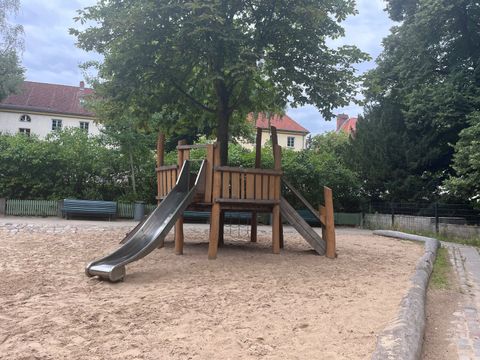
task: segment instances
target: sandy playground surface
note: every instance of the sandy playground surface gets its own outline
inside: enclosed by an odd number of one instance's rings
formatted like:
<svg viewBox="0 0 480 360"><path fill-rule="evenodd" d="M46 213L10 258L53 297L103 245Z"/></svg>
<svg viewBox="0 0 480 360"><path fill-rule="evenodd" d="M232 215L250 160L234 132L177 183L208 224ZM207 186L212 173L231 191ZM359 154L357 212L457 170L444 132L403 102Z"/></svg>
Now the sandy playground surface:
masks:
<svg viewBox="0 0 480 360"><path fill-rule="evenodd" d="M166 247L127 267L126 282L112 284L84 276L84 267L87 262L113 250L127 230L125 225L98 227L87 223L60 228L58 222L50 228L34 224L18 230L18 226L0 224L0 359L366 359L373 352L377 335L396 314L400 300L405 293L416 262L423 252L421 245L374 236L368 231L341 229L337 231L339 258L334 261L313 254L308 245L292 228L285 227L286 247L279 256L270 252L270 227L259 227L259 243L251 244L243 240L231 240L222 248L216 261L207 261L207 225L185 225L185 256L173 255L172 233ZM226 231L227 237L238 237L238 228Z"/></svg>

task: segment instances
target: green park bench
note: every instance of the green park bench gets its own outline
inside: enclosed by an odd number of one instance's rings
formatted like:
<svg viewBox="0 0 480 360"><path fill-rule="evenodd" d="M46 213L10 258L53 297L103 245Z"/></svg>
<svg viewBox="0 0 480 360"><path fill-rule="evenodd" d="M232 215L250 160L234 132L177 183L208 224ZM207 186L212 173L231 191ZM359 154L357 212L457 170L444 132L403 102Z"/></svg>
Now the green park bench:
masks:
<svg viewBox="0 0 480 360"><path fill-rule="evenodd" d="M92 217L108 217L109 220L116 217L117 209L117 203L110 201L100 201L84 200L68 199L64 199L62 209L62 216L68 220L71 216Z"/></svg>

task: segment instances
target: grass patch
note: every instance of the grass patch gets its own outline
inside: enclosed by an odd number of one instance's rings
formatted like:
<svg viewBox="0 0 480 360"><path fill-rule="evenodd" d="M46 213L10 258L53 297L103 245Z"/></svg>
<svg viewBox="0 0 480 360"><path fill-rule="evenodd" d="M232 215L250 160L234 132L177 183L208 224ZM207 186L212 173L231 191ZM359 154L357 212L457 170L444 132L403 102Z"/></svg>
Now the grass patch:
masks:
<svg viewBox="0 0 480 360"><path fill-rule="evenodd" d="M434 265L433 270L430 281L430 286L435 289L449 289L451 284L450 285L449 277L451 269L451 265L449 261L448 254L448 250L442 247L438 249L437 256Z"/></svg>

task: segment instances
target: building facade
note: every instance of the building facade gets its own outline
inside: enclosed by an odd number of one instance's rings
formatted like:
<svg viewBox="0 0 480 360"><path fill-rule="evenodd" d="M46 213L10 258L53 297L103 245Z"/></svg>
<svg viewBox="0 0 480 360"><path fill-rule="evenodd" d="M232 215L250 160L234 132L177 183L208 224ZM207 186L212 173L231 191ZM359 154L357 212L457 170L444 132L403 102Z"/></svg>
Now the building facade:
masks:
<svg viewBox="0 0 480 360"><path fill-rule="evenodd" d="M82 129L93 135L97 135L101 132L99 127L95 122L94 114L85 109L83 105L86 96L92 94L92 90L84 87L84 83L80 82L79 87L25 81L17 94L12 94L0 103L0 132L11 134L21 133L27 135L36 135L42 139L54 130L74 127Z"/></svg>
<svg viewBox="0 0 480 360"><path fill-rule="evenodd" d="M296 151L300 151L306 148L306 139L309 131L303 127L287 115L275 115L268 117L264 114L258 114L255 124L256 128L262 129L262 147L270 140L270 126L273 126L277 128L279 146ZM244 147L250 149L254 149L254 144L250 143L243 143ZM249 121L253 122L253 113L249 117Z"/></svg>

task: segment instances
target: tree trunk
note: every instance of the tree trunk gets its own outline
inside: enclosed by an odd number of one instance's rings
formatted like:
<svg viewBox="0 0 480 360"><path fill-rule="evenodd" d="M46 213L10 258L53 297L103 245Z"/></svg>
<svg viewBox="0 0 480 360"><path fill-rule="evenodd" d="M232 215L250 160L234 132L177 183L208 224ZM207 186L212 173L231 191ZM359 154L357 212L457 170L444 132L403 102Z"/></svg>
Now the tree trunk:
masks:
<svg viewBox="0 0 480 360"><path fill-rule="evenodd" d="M129 154L129 159L131 171L131 175L132 185L133 192L135 196L137 195L136 186L135 171L134 167L132 151L130 149Z"/></svg>
<svg viewBox="0 0 480 360"><path fill-rule="evenodd" d="M217 141L220 142L220 166L224 166L228 165L228 139L229 119L230 115L226 112L219 111L217 122Z"/></svg>

